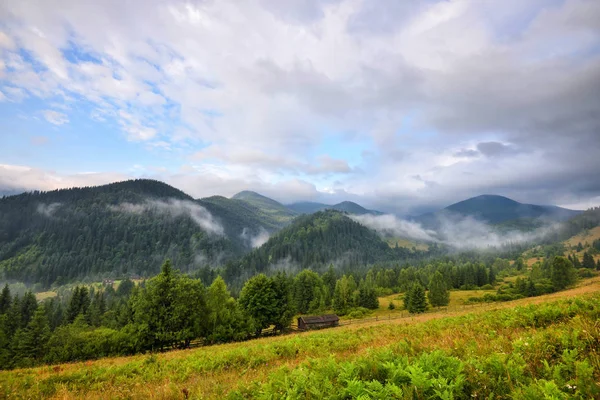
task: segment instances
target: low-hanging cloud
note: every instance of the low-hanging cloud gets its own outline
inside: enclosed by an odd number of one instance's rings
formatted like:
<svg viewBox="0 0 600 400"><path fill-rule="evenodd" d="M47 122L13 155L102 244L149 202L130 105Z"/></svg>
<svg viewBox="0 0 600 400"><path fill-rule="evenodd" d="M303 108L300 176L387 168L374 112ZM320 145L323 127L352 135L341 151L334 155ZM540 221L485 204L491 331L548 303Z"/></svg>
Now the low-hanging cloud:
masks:
<svg viewBox="0 0 600 400"><path fill-rule="evenodd" d="M393 215L388 215L375 216L371 215L351 216L356 221L385 235L392 235L416 240L440 243L459 249L483 249L493 247L499 247L511 243L523 243L538 240L560 227L558 223L548 223L532 231L525 232L516 230L506 231L501 231L489 224L469 216L453 215L437 215L437 230L427 229L417 222L400 219Z"/></svg>
<svg viewBox="0 0 600 400"><path fill-rule="evenodd" d="M240 236L250 247L255 248L262 246L263 244L267 242L270 236L269 232L268 232L261 226L257 234L253 234L248 228L244 228Z"/></svg>
<svg viewBox="0 0 600 400"><path fill-rule="evenodd" d="M199 226L204 230L210 233L220 235L224 235L224 228L212 215L208 210L196 203L189 201L173 199L169 199L168 201L148 200L143 203L136 204L130 203L122 203L116 206L110 206L111 210L117 212L123 212L140 214L144 212L151 211L156 212L174 217L182 216L188 216Z"/></svg>
<svg viewBox="0 0 600 400"><path fill-rule="evenodd" d="M47 217L52 217L55 212L62 204L60 203L53 203L49 204L39 203L36 209L37 212L46 216Z"/></svg>
<svg viewBox="0 0 600 400"><path fill-rule="evenodd" d="M414 222L400 219L395 216L390 214L380 215L374 215L366 214L364 215L350 215L350 218L370 228L382 233L394 235L402 237L407 237L418 240L431 241L436 241L436 231L424 229L421 224Z"/></svg>

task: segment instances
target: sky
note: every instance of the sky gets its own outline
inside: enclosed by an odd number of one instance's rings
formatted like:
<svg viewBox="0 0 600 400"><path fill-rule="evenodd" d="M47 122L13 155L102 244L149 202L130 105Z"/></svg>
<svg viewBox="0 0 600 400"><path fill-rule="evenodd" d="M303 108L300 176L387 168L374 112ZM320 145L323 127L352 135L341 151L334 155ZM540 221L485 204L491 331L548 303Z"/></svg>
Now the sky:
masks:
<svg viewBox="0 0 600 400"><path fill-rule="evenodd" d="M600 0L451 0L443 1L333 0L222 0L216 1L122 0L0 0L0 193L102 184L132 178L149 178L162 180L193 196L232 195L242 190L254 190L285 203L301 201L337 202L350 199L368 207L402 215L417 214L481 194L497 194L533 204L553 204L579 209L600 205Z"/></svg>

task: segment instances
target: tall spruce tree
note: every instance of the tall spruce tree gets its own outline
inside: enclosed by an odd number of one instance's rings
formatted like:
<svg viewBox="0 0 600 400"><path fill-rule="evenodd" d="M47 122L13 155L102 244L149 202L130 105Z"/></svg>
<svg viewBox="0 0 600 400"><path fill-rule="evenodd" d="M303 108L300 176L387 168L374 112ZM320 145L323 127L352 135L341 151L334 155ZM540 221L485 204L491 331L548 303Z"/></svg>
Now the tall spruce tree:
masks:
<svg viewBox="0 0 600 400"><path fill-rule="evenodd" d="M0 315L4 314L7 312L11 305L11 297L10 290L8 284L5 284L4 288L0 294Z"/></svg>
<svg viewBox="0 0 600 400"><path fill-rule="evenodd" d="M583 261L582 266L583 268L594 269L595 267L595 263L592 254L589 253L591 252L585 252L583 256Z"/></svg>
<svg viewBox="0 0 600 400"><path fill-rule="evenodd" d="M424 287L419 283L417 282L413 284L410 292L408 304L408 309L409 313L424 313L427 309L427 301Z"/></svg>
<svg viewBox="0 0 600 400"><path fill-rule="evenodd" d="M552 262L551 267L551 280L553 287L557 290L561 290L565 288L575 282L575 270L572 264L568 259L563 256L555 256Z"/></svg>
<svg viewBox="0 0 600 400"><path fill-rule="evenodd" d="M427 295L430 304L435 307L445 306L449 304L450 296L445 280L442 274L438 271L432 276L429 286L429 291Z"/></svg>

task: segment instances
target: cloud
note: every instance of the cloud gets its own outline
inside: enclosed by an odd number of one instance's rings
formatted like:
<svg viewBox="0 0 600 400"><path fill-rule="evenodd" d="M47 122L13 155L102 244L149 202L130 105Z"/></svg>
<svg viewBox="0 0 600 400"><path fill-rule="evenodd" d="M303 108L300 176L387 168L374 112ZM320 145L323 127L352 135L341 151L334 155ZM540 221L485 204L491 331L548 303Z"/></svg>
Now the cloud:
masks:
<svg viewBox="0 0 600 400"><path fill-rule="evenodd" d="M382 233L402 237L406 237L418 240L429 241L437 241L435 231L424 229L420 224L413 222L401 219L393 215L388 214L379 216L364 214L366 215L352 215L349 217L363 225Z"/></svg>
<svg viewBox="0 0 600 400"><path fill-rule="evenodd" d="M69 122L68 116L66 114L62 113L52 110L45 110L44 112L43 110L43 115L46 120L51 123L58 126L65 124Z"/></svg>
<svg viewBox="0 0 600 400"><path fill-rule="evenodd" d="M514 231L502 231L486 223L469 216L451 215L437 215L437 230L426 229L419 223L400 219L392 215L375 216L371 215L363 215L361 216L351 216L351 218L364 225L379 232L384 235L389 235L421 241L441 243L457 249L484 249L492 247L500 247L507 244L530 242L540 239L559 228L559 224L548 223L531 232Z"/></svg>
<svg viewBox="0 0 600 400"><path fill-rule="evenodd" d="M482 142L477 144L477 150L482 154L488 157L495 157L509 154L518 152L513 146L498 142L491 142Z"/></svg>
<svg viewBox="0 0 600 400"><path fill-rule="evenodd" d="M259 231L254 235L253 235L248 228L244 228L240 236L251 248L256 248L261 246L268 241L270 236L268 232L264 228L260 227Z"/></svg>
<svg viewBox="0 0 600 400"><path fill-rule="evenodd" d="M196 188L197 183L215 183L211 193L227 194L243 188L260 189L289 200L353 199L369 207L408 213L441 206L481 193L494 192L530 202L571 204L598 197L600 192L594 172L600 168L599 109L600 60L597 50L600 40L600 3L592 0L472 1L379 2L363 0L299 1L252 0L241 2L128 1L76 2L59 0L59 4L37 1L0 4L3 22L0 38L0 89L8 102L43 102L43 108L61 109L55 104L74 103L89 115L97 134L110 134L117 128L124 139L150 153L159 147L181 166L193 164L193 171L164 177L191 192L209 194L207 188ZM200 177L197 169L212 170L209 178ZM295 191L287 195L279 189L292 187ZM76 159L68 169L74 172L79 164ZM49 122L69 121L53 116ZM33 158L21 161L33 166Z"/></svg>
<svg viewBox="0 0 600 400"><path fill-rule="evenodd" d="M220 235L224 235L224 230L221 224L215 220L211 213L200 205L193 202L174 199L169 199L168 201L148 200L146 202L137 204L128 203L124 203L114 206L110 206L110 210L117 212L122 212L139 214L150 211L173 217L186 216L190 217L197 225L207 232L213 234Z"/></svg>
<svg viewBox="0 0 600 400"><path fill-rule="evenodd" d="M57 203L45 204L42 203L37 205L36 211L41 214L42 214L47 217L52 217L55 211L62 205L61 203Z"/></svg>

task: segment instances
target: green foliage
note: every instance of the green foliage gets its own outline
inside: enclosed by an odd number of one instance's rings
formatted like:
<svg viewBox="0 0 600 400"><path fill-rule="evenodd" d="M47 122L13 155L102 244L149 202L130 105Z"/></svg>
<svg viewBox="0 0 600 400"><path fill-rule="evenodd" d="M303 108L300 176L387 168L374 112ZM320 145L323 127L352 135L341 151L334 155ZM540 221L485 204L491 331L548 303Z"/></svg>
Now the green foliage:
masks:
<svg viewBox="0 0 600 400"><path fill-rule="evenodd" d="M448 305L450 300L450 295L448 290L444 279L441 273L438 270L433 276L429 284L429 291L427 295L429 302L433 307L437 307L444 306Z"/></svg>
<svg viewBox="0 0 600 400"><path fill-rule="evenodd" d="M561 290L574 283L575 279L575 271L573 266L571 262L566 258L562 256L555 256L552 262L551 269L551 276L550 276L552 283L556 290Z"/></svg>
<svg viewBox="0 0 600 400"><path fill-rule="evenodd" d="M354 306L354 293L357 289L356 284L352 276L349 277L345 275L336 281L332 303L334 311L339 315L345 315L348 311L348 310Z"/></svg>
<svg viewBox="0 0 600 400"><path fill-rule="evenodd" d="M345 265L363 265L379 261L389 261L403 257L415 256L411 250L403 248L393 249L375 232L358 223L339 211L328 210L297 217L292 224L271 237L265 244L243 258L241 262L241 266L233 264L227 269L226 276L230 281L235 279L243 271L253 274L267 271L268 265L282 262L291 263L303 269L310 268L322 268L332 261L343 259Z"/></svg>
<svg viewBox="0 0 600 400"><path fill-rule="evenodd" d="M276 293L273 281L263 274L259 274L248 280L244 286L240 294L239 303L249 316L253 318L258 334L262 330L277 322L280 313L277 306Z"/></svg>
<svg viewBox="0 0 600 400"><path fill-rule="evenodd" d="M10 290L8 284L6 284L0 294L0 315L4 314L7 312L10 307L12 300Z"/></svg>
<svg viewBox="0 0 600 400"><path fill-rule="evenodd" d="M427 301L426 297L425 290L419 283L415 283L407 295L406 309L412 314L415 313L424 313L427 309Z"/></svg>
<svg viewBox="0 0 600 400"><path fill-rule="evenodd" d="M295 276L293 288L294 292L295 307L298 312L302 314L315 313L324 308L326 295L326 289L320 276L316 273L310 270L304 270Z"/></svg>
<svg viewBox="0 0 600 400"><path fill-rule="evenodd" d="M231 296L223 279L219 275L211 285L208 290L208 328L207 341L214 343L245 339L255 330L254 323L248 315L244 313L237 303Z"/></svg>
<svg viewBox="0 0 600 400"><path fill-rule="evenodd" d="M204 330L202 315L206 314L206 302L204 288L200 282L181 275L173 270L170 260L166 260L162 267L161 273L149 281L145 289L136 294L132 300L133 319L144 343L153 349L162 349L166 346L182 345L187 346L191 340L200 336Z"/></svg>
<svg viewBox="0 0 600 400"><path fill-rule="evenodd" d="M273 228L261 223L261 217L247 207L229 208L209 202L196 201L184 193L161 182L149 180L132 180L102 186L56 190L48 192L35 192L0 198L0 279L14 279L32 283L41 283L43 287L63 284L77 279L148 275L158 273L156 259L171 258L185 270L196 269L222 258L226 260L238 257L252 248L241 236L245 227L249 233L255 234L265 227L270 232ZM223 225L226 236L210 235L191 218L190 214L181 210L204 207ZM163 208L151 206L159 204Z"/></svg>
<svg viewBox="0 0 600 400"><path fill-rule="evenodd" d="M596 266L592 255L589 251L584 253L583 258L582 267L584 268L591 269L595 269Z"/></svg>

